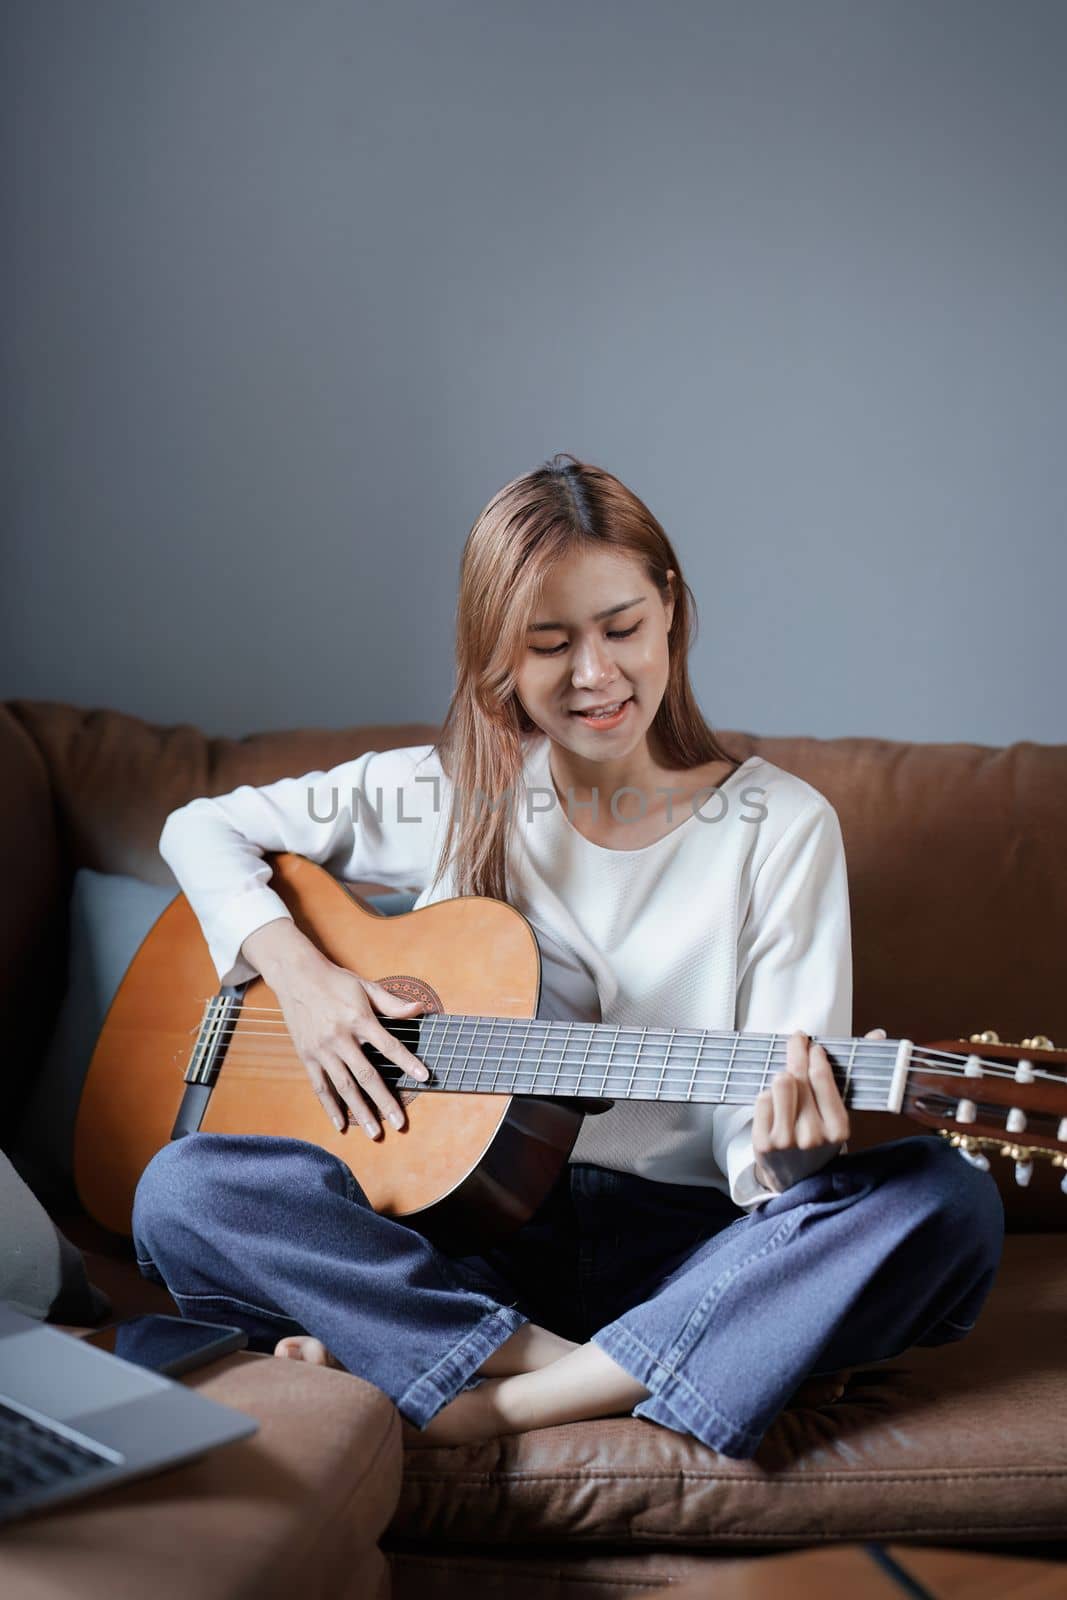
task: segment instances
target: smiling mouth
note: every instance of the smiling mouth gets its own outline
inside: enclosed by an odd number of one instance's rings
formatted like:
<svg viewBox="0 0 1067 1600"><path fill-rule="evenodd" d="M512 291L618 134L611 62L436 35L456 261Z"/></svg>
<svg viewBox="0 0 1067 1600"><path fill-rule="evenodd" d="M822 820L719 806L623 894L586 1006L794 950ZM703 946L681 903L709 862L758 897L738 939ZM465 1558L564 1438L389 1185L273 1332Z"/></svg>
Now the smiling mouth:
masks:
<svg viewBox="0 0 1067 1600"><path fill-rule="evenodd" d="M576 710L572 710L570 714L592 720L608 720L619 713L625 705L629 703L633 696L599 707Z"/></svg>

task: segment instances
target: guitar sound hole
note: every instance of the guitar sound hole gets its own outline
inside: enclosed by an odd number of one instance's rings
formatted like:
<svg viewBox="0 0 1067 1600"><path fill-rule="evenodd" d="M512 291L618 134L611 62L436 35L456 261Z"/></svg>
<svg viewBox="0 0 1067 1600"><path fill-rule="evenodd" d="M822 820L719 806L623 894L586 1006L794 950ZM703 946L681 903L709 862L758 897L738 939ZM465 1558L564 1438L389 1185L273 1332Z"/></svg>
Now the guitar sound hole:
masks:
<svg viewBox="0 0 1067 1600"><path fill-rule="evenodd" d="M444 1008L440 997L431 985L412 975L403 974L384 977L376 980L391 993L406 1001L420 1001L432 1012L443 1013ZM384 1062L385 1070L382 1075L391 1087L399 1075L398 1069L371 1046L364 1046L365 1052L374 1065L380 1069ZM405 1046L418 1055L418 1017L402 1022ZM419 1091L411 1089L394 1089L395 1097L405 1107L418 1097ZM393 1025L402 1019L381 1018L389 1032L395 1032Z"/></svg>

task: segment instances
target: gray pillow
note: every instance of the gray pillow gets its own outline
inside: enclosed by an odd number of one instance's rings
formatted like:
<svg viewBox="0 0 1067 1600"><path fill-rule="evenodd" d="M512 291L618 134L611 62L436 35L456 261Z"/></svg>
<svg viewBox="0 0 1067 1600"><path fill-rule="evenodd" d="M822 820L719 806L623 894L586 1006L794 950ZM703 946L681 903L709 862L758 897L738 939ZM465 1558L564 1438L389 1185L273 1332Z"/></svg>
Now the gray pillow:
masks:
<svg viewBox="0 0 1067 1600"><path fill-rule="evenodd" d="M73 1194L73 1137L78 1104L89 1064L110 1003L135 953L159 916L177 894L177 888L151 885L134 878L80 869L75 875L71 893L68 984L50 1042L25 1113L16 1144L16 1161L36 1191L50 1203L68 1204Z"/></svg>
<svg viewBox="0 0 1067 1600"><path fill-rule="evenodd" d="M0 1300L26 1315L77 1325L93 1324L112 1309L108 1298L88 1281L80 1253L53 1223L40 1203L5 1156L0 1152Z"/></svg>
<svg viewBox="0 0 1067 1600"><path fill-rule="evenodd" d="M15 1160L34 1189L53 1207L69 1205L73 1198L73 1141L78 1104L89 1064L110 1003L136 952L160 915L176 896L176 888L151 885L135 878L80 869L75 875L71 894L68 985L49 1046L26 1110L17 1140ZM389 915L410 910L418 895L397 891L369 897L370 903Z"/></svg>

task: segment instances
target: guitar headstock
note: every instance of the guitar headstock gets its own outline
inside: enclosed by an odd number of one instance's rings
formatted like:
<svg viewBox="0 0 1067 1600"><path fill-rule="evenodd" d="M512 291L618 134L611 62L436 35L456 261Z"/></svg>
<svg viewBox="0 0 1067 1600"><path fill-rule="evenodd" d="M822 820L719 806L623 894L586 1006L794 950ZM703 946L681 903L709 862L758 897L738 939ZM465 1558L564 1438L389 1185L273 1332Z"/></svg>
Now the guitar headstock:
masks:
<svg viewBox="0 0 1067 1600"><path fill-rule="evenodd" d="M934 1128L975 1165L988 1170L992 1153L1014 1161L1016 1183L1025 1187L1032 1177L1035 1160L1046 1160L1063 1171L1060 1188L1067 1194L1067 1050L1057 1050L1050 1038L1040 1034L1016 1043L1001 1041L996 1032L988 1030L963 1039L939 1041L918 1051L908 1077L902 1109L911 1117ZM937 1058L947 1054L958 1058L952 1065Z"/></svg>

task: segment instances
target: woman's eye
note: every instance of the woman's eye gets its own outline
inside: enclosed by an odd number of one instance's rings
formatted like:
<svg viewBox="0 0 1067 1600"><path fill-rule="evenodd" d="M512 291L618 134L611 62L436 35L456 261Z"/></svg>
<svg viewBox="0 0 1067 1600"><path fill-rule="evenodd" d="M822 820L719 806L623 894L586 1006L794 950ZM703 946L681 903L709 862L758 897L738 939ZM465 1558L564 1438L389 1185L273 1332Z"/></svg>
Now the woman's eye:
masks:
<svg viewBox="0 0 1067 1600"><path fill-rule="evenodd" d="M532 652L546 656L552 656L557 655L567 648L565 641L551 647L544 647L530 646ZM639 621L629 628L624 630L609 630L608 637L615 639L623 639L634 635L641 625Z"/></svg>

